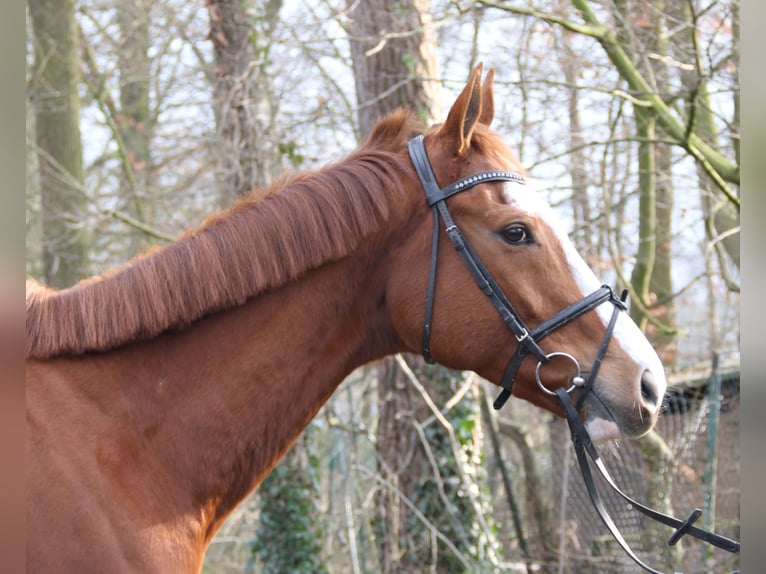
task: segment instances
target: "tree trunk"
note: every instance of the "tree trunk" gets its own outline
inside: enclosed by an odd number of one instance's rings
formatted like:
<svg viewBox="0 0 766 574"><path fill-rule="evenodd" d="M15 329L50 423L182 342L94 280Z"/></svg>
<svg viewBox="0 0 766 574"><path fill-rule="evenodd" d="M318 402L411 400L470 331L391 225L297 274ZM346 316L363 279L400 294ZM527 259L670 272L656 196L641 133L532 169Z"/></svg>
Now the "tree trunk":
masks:
<svg viewBox="0 0 766 574"><path fill-rule="evenodd" d="M218 161L219 201L223 207L256 188L268 186L282 171L275 116L277 107L272 103L274 90L268 71L268 50L274 28L278 23L282 0L261 0L257 2L243 2L239 0L207 0L210 25L210 34L215 56L214 108L217 127L215 146ZM292 572L321 573L327 571L319 562L321 547L318 542L315 500L318 496L316 484L309 478L308 429L303 439L296 442L252 496L257 498L260 513L252 548L252 560L263 573Z"/></svg>
<svg viewBox="0 0 766 574"><path fill-rule="evenodd" d="M646 308L650 300L650 284L655 262L657 230L656 150L655 146L657 121L655 110L635 103L633 104L638 152L638 192L639 198L638 243L635 264L631 273L630 282L635 298L630 307L631 316L641 329L645 330L647 322ZM646 41L654 41L656 32L656 21L652 18L640 19L631 11L640 9L626 0L614 0L615 25L618 31L616 36L622 48L636 68L648 82L653 91L657 92L653 71L646 60L643 51ZM640 99L648 94L638 94Z"/></svg>
<svg viewBox="0 0 766 574"><path fill-rule="evenodd" d="M561 58L561 66L564 74L568 92L568 105L570 144L571 151L569 164L572 183L572 207L575 226L573 237L574 242L579 251L588 262L592 264L597 256L591 222L592 217L591 212L584 148L585 141L582 132L579 109L579 91L577 86L581 65L572 49L570 37L572 33L563 29L561 37L563 48L563 54Z"/></svg>
<svg viewBox="0 0 766 574"><path fill-rule="evenodd" d="M380 411L376 434L378 462L378 472L384 480L396 487L397 491L384 489L377 498L378 519L377 523L380 563L384 574L415 571L421 558L416 548L421 547L423 530L408 515L408 508L401 498L400 492L411 500L415 499L419 481L423 478L423 451L420 447L418 436L413 427L413 421L418 419L416 411L422 412L422 408L418 409L417 397L413 397L403 372L396 362L390 358L381 362L378 385Z"/></svg>
<svg viewBox="0 0 766 574"><path fill-rule="evenodd" d="M154 122L151 116L150 97L151 59L149 55L150 40L149 27L153 2L149 0L134 0L130 2L116 1L117 20L120 31L120 48L118 52L118 66L120 74L119 95L120 107L115 121L126 158L127 170L123 171L120 183L120 193L124 211L139 221L148 222L145 210L151 165L150 146L153 134ZM140 239L146 236L139 230L131 228L129 234L128 257L143 249Z"/></svg>
<svg viewBox="0 0 766 574"><path fill-rule="evenodd" d="M427 122L439 120L438 97L439 88L435 38L431 25L430 0L362 0L353 4L348 31L355 78L357 101L358 134L361 140L369 134L376 121L399 107L412 108ZM429 472L413 421L421 420L426 416L422 402L411 394L412 389L396 361L390 358L381 362L379 381L380 416L377 429L379 472L384 480L396 486L398 492L383 491L378 498L379 514L378 526L380 562L384 573L417 572L424 570L424 559L428 554L429 537L423 526L412 517L402 499L402 495L413 501L418 501L420 484L427 481Z"/></svg>
<svg viewBox="0 0 766 574"><path fill-rule="evenodd" d="M89 274L85 215L88 201L83 189L82 152L79 124L79 92L80 74L74 12L74 0L29 0L28 5L33 27L35 54L33 99L34 103L41 199L42 255L45 283L60 288L70 286Z"/></svg>
<svg viewBox="0 0 766 574"><path fill-rule="evenodd" d="M630 315L643 331L646 327L647 319L643 307L650 299L650 282L654 266L656 245L656 188L654 144L648 141L656 138L656 122L651 112L635 106L636 134L640 141L638 155L639 216L638 229L638 245L635 265L632 271L630 280L633 290L641 304L631 304Z"/></svg>
<svg viewBox="0 0 766 574"><path fill-rule="evenodd" d="M656 215L656 235L654 265L649 288L655 299L654 307L651 315L663 325L673 329L677 327L676 318L677 307L675 302L672 276L673 206L673 185L671 173L672 154L668 146L660 143L657 147L656 162L657 172L655 209ZM666 368L675 365L677 357L677 333L654 329L649 332L650 339Z"/></svg>
<svg viewBox="0 0 766 574"><path fill-rule="evenodd" d="M215 114L217 125L215 149L219 164L220 202L226 206L239 196L270 183L281 171L281 165L271 83L268 73L268 48L273 30L278 21L283 0L262 0L254 10L258 14L257 18L249 16L244 3L238 0L206 0L211 28L210 34L215 56Z"/></svg>
<svg viewBox="0 0 766 574"><path fill-rule="evenodd" d="M353 62L358 108L357 112L360 138L366 137L378 119L400 106L410 107L425 120L431 122L440 119L439 95L440 87L438 67L436 56L436 42L430 12L430 0L359 0L350 12L351 23L349 27L351 53Z"/></svg>
<svg viewBox="0 0 766 574"><path fill-rule="evenodd" d="M651 314L660 323L669 329L652 329L648 331L652 343L667 368L676 362L677 334L669 330L676 328L676 308L672 275L672 254L674 194L672 174L673 150L668 144L655 143L655 164L656 168L655 195L656 232L654 265L650 281L649 289L654 298ZM657 8L654 17L656 21L652 28L655 34L643 40L653 52L662 56L668 56L668 39L664 31L667 26L664 16L664 0L655 0ZM668 66L657 66L654 73L659 90L664 93L671 90ZM662 136L666 135L660 126L659 133Z"/></svg>
<svg viewBox="0 0 766 574"><path fill-rule="evenodd" d="M540 571L546 574L554 571L551 565L555 563L556 553L555 529L551 519L553 505L550 499L550 490L545 485L545 479L538 469L534 452L522 428L507 421L498 421L500 433L510 438L519 450L522 458L524 471L526 514L529 518L530 526L534 521L535 535L530 538L536 546L532 555L541 564Z"/></svg>
<svg viewBox="0 0 766 574"><path fill-rule="evenodd" d="M646 479L647 486L645 503L661 512L672 515L674 511L672 504L672 487L673 479L676 475L674 455L663 438L655 429L637 440L636 444L647 466ZM673 547L663 543L659 534L648 531L644 535L644 543L646 548L657 547L669 571L677 571L681 568L683 553L683 541Z"/></svg>

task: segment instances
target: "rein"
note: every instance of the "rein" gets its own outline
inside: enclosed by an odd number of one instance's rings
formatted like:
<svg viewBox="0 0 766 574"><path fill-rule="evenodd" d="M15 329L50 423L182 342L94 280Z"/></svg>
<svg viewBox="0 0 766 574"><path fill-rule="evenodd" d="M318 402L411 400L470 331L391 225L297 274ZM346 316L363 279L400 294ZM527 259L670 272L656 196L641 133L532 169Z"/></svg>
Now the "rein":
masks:
<svg viewBox="0 0 766 574"><path fill-rule="evenodd" d="M610 487L633 507L650 518L675 529L667 543L673 546L686 534L733 553L739 553L740 543L692 525L703 513L696 508L684 521L644 506L621 491L609 474L577 412L592 387L612 336L620 311L626 310L627 289L618 297L610 286L604 285L579 301L558 312L533 329L529 329L454 221L446 204L447 198L485 182L506 181L524 185L527 180L518 173L501 170L486 171L463 178L443 188L439 188L424 145L424 139L421 134L408 142L409 154L426 195L427 204L432 210L434 221L431 256L422 342L422 354L426 362L433 363L430 346L437 270L438 248L440 232L439 219L444 223L444 230L480 289L489 299L519 343L505 370L500 384L502 390L494 402L494 409L500 409L511 396L513 383L524 359L531 353L537 360L536 381L542 392L557 396L565 412L583 479L594 507L609 531L624 551L643 569L654 574L662 574L641 561L627 543L601 501L593 479L587 457L591 459ZM561 352L545 353L539 345L540 340L584 314L607 302L615 306L587 381L582 377L578 361L571 355ZM575 364L576 370L569 388L548 389L541 381L540 369L556 355L565 358ZM570 393L577 388L582 389L577 403L573 403Z"/></svg>
<svg viewBox="0 0 766 574"><path fill-rule="evenodd" d="M636 510L653 520L675 529L667 541L668 546L673 546L685 535L691 536L734 554L740 554L740 543L710 531L693 526L702 514L702 509L696 508L683 520L660 512L638 502L626 494L618 487L606 468L578 415L567 389L559 388L555 391L547 391L556 394L564 408L571 433L577 459L587 491L595 509L612 536L633 561L646 571L655 574L663 574L641 561L627 543L602 502L595 485L587 457L591 459L601 475L612 489Z"/></svg>

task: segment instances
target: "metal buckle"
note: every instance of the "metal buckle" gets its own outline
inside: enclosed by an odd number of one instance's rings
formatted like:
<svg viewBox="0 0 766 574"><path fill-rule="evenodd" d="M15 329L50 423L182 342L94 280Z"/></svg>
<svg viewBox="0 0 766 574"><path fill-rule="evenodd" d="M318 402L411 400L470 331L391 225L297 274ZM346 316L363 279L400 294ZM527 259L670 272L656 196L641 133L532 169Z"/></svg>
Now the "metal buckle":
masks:
<svg viewBox="0 0 766 574"><path fill-rule="evenodd" d="M576 374L572 378L572 385L565 391L570 394L575 388L584 386L586 382L584 378L581 375L581 369L577 360L570 354L563 352L553 352L546 355L549 363L552 357L561 356L570 360L575 366L577 370ZM556 393L545 386L541 380L540 375L540 370L544 363L539 361L535 371L535 376L538 387L544 392L555 397Z"/></svg>

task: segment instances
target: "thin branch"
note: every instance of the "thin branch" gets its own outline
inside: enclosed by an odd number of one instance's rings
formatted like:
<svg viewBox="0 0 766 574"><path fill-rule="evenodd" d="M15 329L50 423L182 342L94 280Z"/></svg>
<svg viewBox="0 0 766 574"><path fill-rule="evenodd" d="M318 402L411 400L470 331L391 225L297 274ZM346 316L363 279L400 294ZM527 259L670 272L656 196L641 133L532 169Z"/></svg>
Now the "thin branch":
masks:
<svg viewBox="0 0 766 574"><path fill-rule="evenodd" d="M584 24L572 21L555 14L541 11L532 7L518 6L513 6L501 1L491 0L480 0L481 5L520 15L529 16L545 21L545 22L559 25L570 31L586 35L595 38L599 38L607 33L607 28L600 24Z"/></svg>
<svg viewBox="0 0 766 574"><path fill-rule="evenodd" d="M707 249L708 255L711 250L715 251L720 274L729 290L738 293L740 292L740 285L732 276L727 262L726 253L722 241L728 237L740 232L740 226L736 226L720 234L716 235L717 231L715 227L714 218L714 210L711 210L710 214L705 220L705 227L707 235L710 238Z"/></svg>
<svg viewBox="0 0 766 574"><path fill-rule="evenodd" d="M472 387L475 382L476 374L470 371L463 384L448 401L446 401L445 406L439 411L445 414L452 410L462 399ZM433 415L423 421L422 426L426 427L433 423L435 419Z"/></svg>
<svg viewBox="0 0 766 574"><path fill-rule="evenodd" d="M589 147L604 146L609 146L618 143L655 143L671 145L680 145L675 139L654 138L627 137L623 138L611 138L604 140L592 140L572 147L568 149L546 157L527 166L529 172L540 165L548 162L557 160L568 155L573 154L581 150Z"/></svg>
<svg viewBox="0 0 766 574"><path fill-rule="evenodd" d="M584 20L591 26L601 26L604 31L600 35L592 35L601 45L620 74L635 92L641 94L650 101L657 115L657 119L667 131L683 145L695 159L700 162L729 200L739 209L740 201L728 188L725 182L739 184L740 178L739 166L709 145L693 132L686 134L686 127L673 114L660 95L653 90L614 35L604 28L591 8L588 0L573 0L573 4L580 12Z"/></svg>
<svg viewBox="0 0 766 574"><path fill-rule="evenodd" d="M469 480L464 471L461 461L461 449L454 430L453 426L440 411L431 398L428 392L402 356L401 354L396 354L395 359L405 375L416 389L436 418L447 432L458 472L459 478L470 501L482 529L491 540L492 530L487 523L481 506L474 493ZM499 564L499 559L493 547L490 544L487 548L490 560L495 565Z"/></svg>
<svg viewBox="0 0 766 574"><path fill-rule="evenodd" d="M98 69L82 28L78 25L78 34L80 42L82 60L86 67L83 79L90 90L100 110L116 144L121 166L129 187L130 193L135 206L138 217L143 218L143 211L141 201L137 193L137 185L135 175L118 125L119 111L106 87L106 78Z"/></svg>
<svg viewBox="0 0 766 574"><path fill-rule="evenodd" d="M108 214L112 217L121 221L151 237L153 237L168 242L173 242L177 239L170 235L155 229L148 225L117 209L108 210Z"/></svg>
<svg viewBox="0 0 766 574"><path fill-rule="evenodd" d="M370 477L375 481L396 494L399 499L405 504L429 531L447 546L447 547L466 569L466 571L472 571L473 567L468 558L453 544L451 540L438 529L417 507L400 489L384 478L364 467L356 464L354 468Z"/></svg>
<svg viewBox="0 0 766 574"><path fill-rule="evenodd" d="M554 14L543 12L531 7L515 6L496 0L482 0L482 5L517 14L534 17L549 23L560 25L568 30L591 37L599 42L612 63L634 92L642 95L641 104L646 99L657 114L657 118L670 135L692 155L700 163L727 198L739 210L740 200L727 186L726 181L739 185L740 179L740 171L738 165L713 148L693 132L687 133L687 127L675 117L665 102L636 67L624 48L606 26L601 23L591 8L588 0L573 0L573 4L581 14L586 24L580 24Z"/></svg>

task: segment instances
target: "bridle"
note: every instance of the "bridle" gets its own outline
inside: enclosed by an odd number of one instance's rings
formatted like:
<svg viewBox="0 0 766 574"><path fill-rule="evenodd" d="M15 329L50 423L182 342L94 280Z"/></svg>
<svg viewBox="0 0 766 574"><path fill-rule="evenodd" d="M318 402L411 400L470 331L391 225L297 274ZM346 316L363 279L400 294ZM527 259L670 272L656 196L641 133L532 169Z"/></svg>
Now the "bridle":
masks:
<svg viewBox="0 0 766 574"><path fill-rule="evenodd" d="M452 218L446 200L452 196L482 183L503 181L526 185L525 177L515 172L500 170L484 171L461 179L443 188L439 186L427 155L423 136L419 135L409 141L408 151L426 196L427 205L432 209L434 223L422 342L422 354L426 362L433 363L430 346L437 270L438 248L440 233L439 219L443 222L445 232L480 289L489 299L519 343L506 367L500 383L502 389L494 403L494 409L500 409L511 396L513 383L525 358L531 354L538 362L535 372L536 381L542 392L558 397L568 421L578 461L587 490L596 510L612 535L625 552L640 566L648 572L662 574L642 562L630 548L599 498L586 456L589 456L610 487L638 511L675 529L668 542L672 546L685 535L693 536L733 553L739 553L739 543L714 533L692 526L702 513L697 508L684 520L663 514L637 502L621 491L608 473L576 411L592 388L613 333L619 313L626 310L627 290L618 297L610 286L605 285L550 317L533 329L529 329ZM607 302L613 304L613 310L587 381L582 377L578 360L568 353L559 352L545 353L538 343L553 332ZM548 389L542 381L540 373L542 366L558 356L570 360L577 370L568 388ZM582 389L576 404L572 401L571 392L577 388Z"/></svg>
<svg viewBox="0 0 766 574"><path fill-rule="evenodd" d="M547 363L555 356L562 356L572 361L576 367L578 373L572 380L572 387L582 387L586 392L591 388L615 326L617 314L626 308L623 297L617 297L612 288L604 285L584 298L553 315L533 329L529 329L455 222L446 204L447 198L485 182L506 181L526 185L526 179L518 173L501 170L486 171L466 177L444 188L439 187L429 161L422 136L414 137L408 144L409 154L425 192L427 204L432 209L434 222L430 268L422 342L422 353L425 360L432 364L430 345L436 278L439 236L439 218L443 222L446 233L480 289L489 299L519 343L517 349L507 365L500 383L502 390L494 403L494 409L500 409L511 396L513 383L524 359L531 353L538 361L538 382L540 365ZM580 368L576 359L568 354L559 352L547 354L541 349L539 342L553 332L607 301L614 305L614 310L593 368L587 381L579 375Z"/></svg>

